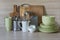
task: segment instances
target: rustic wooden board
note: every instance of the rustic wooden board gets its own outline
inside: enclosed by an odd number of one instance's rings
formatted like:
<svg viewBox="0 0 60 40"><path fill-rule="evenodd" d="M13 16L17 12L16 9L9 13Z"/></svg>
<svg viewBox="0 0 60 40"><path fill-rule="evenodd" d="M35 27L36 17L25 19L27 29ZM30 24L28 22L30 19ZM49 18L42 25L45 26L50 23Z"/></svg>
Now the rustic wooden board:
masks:
<svg viewBox="0 0 60 40"><path fill-rule="evenodd" d="M42 5L31 5L30 8L30 12L31 10L34 14L34 15L38 16L38 24L39 26L42 21L42 17L44 14L44 6Z"/></svg>
<svg viewBox="0 0 60 40"><path fill-rule="evenodd" d="M38 24L39 26L42 21L42 16L44 13L44 6L42 5L31 5L27 8L23 8L25 7L20 6L20 16L21 18L24 17L24 12L25 10L33 12L33 16L34 15L38 16ZM11 16L16 16L17 14L16 13L12 13L12 14L9 15ZM16 9L16 8L15 7L15 9Z"/></svg>
<svg viewBox="0 0 60 40"><path fill-rule="evenodd" d="M44 13L44 6L42 5L30 5L28 8L20 7L20 16L23 17L24 17L24 12L25 10L33 12L33 16L34 15L38 16L38 24L39 26L42 21L42 16Z"/></svg>

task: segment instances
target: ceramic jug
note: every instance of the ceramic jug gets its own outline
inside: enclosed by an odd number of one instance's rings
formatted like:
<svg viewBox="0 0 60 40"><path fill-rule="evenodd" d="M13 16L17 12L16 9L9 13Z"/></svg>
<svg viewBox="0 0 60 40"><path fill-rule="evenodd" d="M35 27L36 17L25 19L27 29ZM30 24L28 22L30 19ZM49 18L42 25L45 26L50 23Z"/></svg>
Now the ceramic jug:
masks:
<svg viewBox="0 0 60 40"><path fill-rule="evenodd" d="M29 22L30 21L22 21L22 31L24 32L28 32Z"/></svg>

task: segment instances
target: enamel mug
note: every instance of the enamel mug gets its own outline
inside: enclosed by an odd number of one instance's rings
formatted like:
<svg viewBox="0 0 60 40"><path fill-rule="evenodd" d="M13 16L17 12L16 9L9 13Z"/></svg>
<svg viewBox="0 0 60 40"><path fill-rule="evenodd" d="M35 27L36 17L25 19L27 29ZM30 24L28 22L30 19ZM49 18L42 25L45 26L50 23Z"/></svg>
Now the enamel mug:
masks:
<svg viewBox="0 0 60 40"><path fill-rule="evenodd" d="M22 21L22 31L24 32L28 32L29 22L27 21Z"/></svg>

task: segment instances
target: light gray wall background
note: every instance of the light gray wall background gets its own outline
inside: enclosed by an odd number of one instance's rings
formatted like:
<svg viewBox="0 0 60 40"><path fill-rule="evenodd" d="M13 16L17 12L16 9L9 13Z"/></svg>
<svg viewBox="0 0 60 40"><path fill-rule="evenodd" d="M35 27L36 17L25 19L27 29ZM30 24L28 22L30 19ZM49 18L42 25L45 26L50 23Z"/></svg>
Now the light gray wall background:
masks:
<svg viewBox="0 0 60 40"><path fill-rule="evenodd" d="M4 17L9 15L9 13L11 13L13 9L13 5L15 4L20 5L24 3L32 4L37 5L35 4L40 5L44 5L46 9L46 11L48 15L52 15L56 17L56 21L60 26L60 0L0 0L0 27L4 27Z"/></svg>

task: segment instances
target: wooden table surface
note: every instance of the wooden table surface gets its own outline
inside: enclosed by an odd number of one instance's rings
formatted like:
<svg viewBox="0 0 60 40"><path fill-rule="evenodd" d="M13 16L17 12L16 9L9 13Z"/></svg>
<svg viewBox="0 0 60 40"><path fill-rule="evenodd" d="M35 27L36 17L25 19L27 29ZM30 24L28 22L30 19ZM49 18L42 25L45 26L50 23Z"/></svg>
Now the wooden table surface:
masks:
<svg viewBox="0 0 60 40"><path fill-rule="evenodd" d="M60 40L60 33L44 33L40 32L30 33L29 32L27 33L20 31L14 32L12 31L8 32L4 29L6 28L0 27L0 40Z"/></svg>

